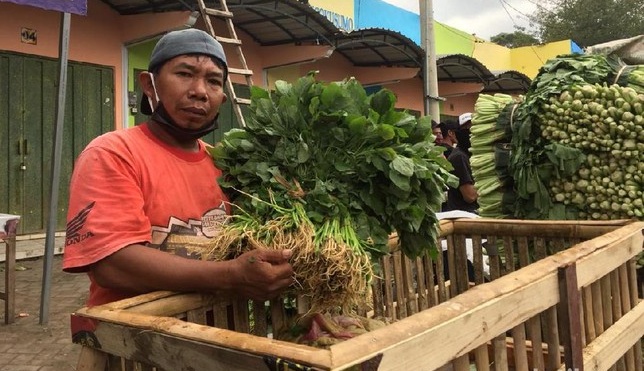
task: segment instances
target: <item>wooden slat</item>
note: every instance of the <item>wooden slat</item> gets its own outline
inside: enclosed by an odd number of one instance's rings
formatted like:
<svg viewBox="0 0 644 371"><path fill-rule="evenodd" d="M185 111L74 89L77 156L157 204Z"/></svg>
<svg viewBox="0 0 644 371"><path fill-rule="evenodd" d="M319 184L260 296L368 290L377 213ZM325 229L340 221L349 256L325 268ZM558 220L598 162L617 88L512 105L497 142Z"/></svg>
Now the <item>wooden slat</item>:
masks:
<svg viewBox="0 0 644 371"><path fill-rule="evenodd" d="M587 286L582 289L582 297L584 317L585 329L585 343L587 344L593 341L597 337L597 333L595 329L595 325L593 305L593 295L592 290L590 286Z"/></svg>
<svg viewBox="0 0 644 371"><path fill-rule="evenodd" d="M206 316L204 311L203 308L198 308L200 309L191 310L186 313L186 319L187 321L192 323L206 325Z"/></svg>
<svg viewBox="0 0 644 371"><path fill-rule="evenodd" d="M457 282L458 287L456 292L460 293L465 292L469 287L469 282L470 278L469 275L467 261L468 263L466 244L466 240L467 236L461 235L455 237L455 259L456 281L453 280L451 274L449 279L453 282Z"/></svg>
<svg viewBox="0 0 644 371"><path fill-rule="evenodd" d="M475 280L473 281L477 284L481 284L485 282L483 266L484 268L483 256L482 241L481 235L471 235L472 242L473 254L473 263L475 275Z"/></svg>
<svg viewBox="0 0 644 371"><path fill-rule="evenodd" d="M580 331L581 325L581 321L579 313L580 303L580 297L577 280L576 266L575 262L561 267L558 269L559 285L560 304L562 311L562 323L564 323L567 329L563 340L564 348L565 365L567 369L573 370L581 368L583 361L583 348ZM542 364L540 368L535 364L536 369L544 369Z"/></svg>
<svg viewBox="0 0 644 371"><path fill-rule="evenodd" d="M300 364L314 366L318 363L324 365L329 363L327 351L289 343L284 343L264 338L256 338L263 342L268 342L255 352L232 352L225 347L217 346L199 341L193 341L187 340L178 334L174 335L153 331L148 331L111 323L103 323L96 329L95 334L100 341L102 349L109 349L110 354L132 360L149 364L169 371L180 370L267 370L263 356L277 351L281 353L285 351L292 354L296 357L304 356L310 363L300 360ZM213 337L221 336L225 339L244 337L249 336L232 331L200 326L205 337ZM188 329L193 324L183 323Z"/></svg>
<svg viewBox="0 0 644 371"><path fill-rule="evenodd" d="M456 371L470 371L470 368L468 355L464 355L462 356L457 358L452 362L453 370Z"/></svg>
<svg viewBox="0 0 644 371"><path fill-rule="evenodd" d="M426 282L424 278L427 274L424 269L423 261L424 261L423 257L418 257L420 258L414 260L414 262L417 274L417 280L416 280L418 296L418 310L423 310L429 308L429 295L431 295L427 290Z"/></svg>
<svg viewBox="0 0 644 371"><path fill-rule="evenodd" d="M504 333L494 338L492 342L494 351L494 359L495 371L509 371L508 358L506 342Z"/></svg>
<svg viewBox="0 0 644 371"><path fill-rule="evenodd" d="M230 323L228 313L228 305L222 304L218 304L213 306L213 326L224 329L230 329Z"/></svg>
<svg viewBox="0 0 644 371"><path fill-rule="evenodd" d="M228 11L224 11L216 9L210 8L204 8L204 10L208 15L223 18L233 19L233 13Z"/></svg>
<svg viewBox="0 0 644 371"><path fill-rule="evenodd" d="M600 280L600 286L602 295L601 299L602 307L603 320L604 328L607 328L611 326L613 322L612 300L611 293L611 283L610 274L603 276Z"/></svg>
<svg viewBox="0 0 644 371"><path fill-rule="evenodd" d="M525 328L523 324L519 324L512 329L512 335L514 342L514 350L513 354L515 369L522 370L529 370L527 351L526 342L526 335Z"/></svg>
<svg viewBox="0 0 644 371"><path fill-rule="evenodd" d="M443 261L444 266L446 264L448 268L450 284L450 288L449 293L450 297L456 296L459 292L458 284L456 284L458 274L456 266L456 241L458 237L452 235L446 237L447 245L447 262ZM443 272L439 272L440 275Z"/></svg>
<svg viewBox="0 0 644 371"><path fill-rule="evenodd" d="M397 314L395 318L399 319L407 317L407 308L405 304L405 291L403 277L402 267L402 263L403 255L401 251L397 251L393 253L393 267L394 279L396 303L398 304L396 307L396 312Z"/></svg>
<svg viewBox="0 0 644 371"><path fill-rule="evenodd" d="M598 337L595 341L588 345L584 351L584 360L583 365L586 370L606 370L614 364L632 345L641 340L644 323L644 301L642 301L629 312L625 315L610 328ZM565 366L561 366L558 371L565 371Z"/></svg>
<svg viewBox="0 0 644 371"><path fill-rule="evenodd" d="M585 306L583 292L583 288L579 290L580 300L581 298L579 305L579 312L581 324L581 334L582 346L584 347L587 345L586 338L585 313L584 308Z"/></svg>
<svg viewBox="0 0 644 371"><path fill-rule="evenodd" d="M490 369L489 353L488 352L487 345L481 345L480 347L476 348L475 353L475 365L477 371L489 371Z"/></svg>
<svg viewBox="0 0 644 371"><path fill-rule="evenodd" d="M546 246L545 241L543 238L539 237L535 237L534 239L535 253L535 260L545 259L548 255L546 250Z"/></svg>
<svg viewBox="0 0 644 371"><path fill-rule="evenodd" d="M500 256L496 253L497 249L496 248L496 236L488 236L488 245L494 249L493 253L489 252L490 279L495 280L501 276L501 268Z"/></svg>
<svg viewBox="0 0 644 371"><path fill-rule="evenodd" d="M78 362L76 368L77 371L89 371L104 370L107 363L108 354L99 350L86 346L82 346L81 349Z"/></svg>
<svg viewBox="0 0 644 371"><path fill-rule="evenodd" d="M519 266L521 267L525 267L529 265L530 263L529 249L528 242L528 238L524 236L522 237L518 237L517 241L518 257Z"/></svg>
<svg viewBox="0 0 644 371"><path fill-rule="evenodd" d="M595 331L598 336L605 330L604 323L604 319L602 301L601 283L598 281L591 284L592 298L592 303L594 323Z"/></svg>
<svg viewBox="0 0 644 371"><path fill-rule="evenodd" d="M401 259L403 278L402 285L401 289L404 290L405 298L404 303L406 307L406 317L418 312L418 306L417 289L414 283L414 274L412 269L414 264L412 262L408 257L403 256L402 261Z"/></svg>
<svg viewBox="0 0 644 371"><path fill-rule="evenodd" d="M249 301L244 299L238 299L233 301L232 305L232 309L234 326L234 330L238 332L250 333L249 312Z"/></svg>
<svg viewBox="0 0 644 371"><path fill-rule="evenodd" d="M503 236L502 240L503 242L503 250L505 259L505 263L503 267L505 273L512 272L515 270L514 267L515 266L514 261L514 252L513 241L510 236Z"/></svg>
<svg viewBox="0 0 644 371"><path fill-rule="evenodd" d="M382 277L375 277L372 284L373 301L375 317L384 317L384 294L383 287L384 283Z"/></svg>
<svg viewBox="0 0 644 371"><path fill-rule="evenodd" d="M179 295L184 298L185 302L189 303L193 302L196 298L202 299L202 294L191 294L192 297L184 297L188 294L169 291L156 291L149 293L105 304L103 307L107 309L135 311L144 314L152 314L156 312L154 310L148 313L148 311L134 308L140 306L150 306L163 307L154 301ZM178 312L183 312L192 309L192 305L187 306ZM169 312L165 312L164 315L169 315ZM199 305L195 306L199 308Z"/></svg>
<svg viewBox="0 0 644 371"><path fill-rule="evenodd" d="M249 76L253 74L252 70L246 69L235 68L229 67L228 69L228 73L232 75L240 75Z"/></svg>
<svg viewBox="0 0 644 371"><path fill-rule="evenodd" d="M536 315L529 319L527 321L526 325L529 336L528 337L533 344L542 344L543 340L542 340L540 316ZM541 346L536 346L533 350L532 358L532 362L535 369L544 369L544 361L543 350Z"/></svg>
<svg viewBox="0 0 644 371"><path fill-rule="evenodd" d="M285 327L287 324L287 319L283 304L282 298L277 298L270 301L270 307L272 327L274 332L278 329Z"/></svg>
<svg viewBox="0 0 644 371"><path fill-rule="evenodd" d="M611 272L609 276L610 278L610 284L611 302L613 318L612 317L613 322L617 321L624 313L621 306L622 302L621 299L622 293L619 281L619 268Z"/></svg>
<svg viewBox="0 0 644 371"><path fill-rule="evenodd" d="M221 43L224 44L237 45L241 45L242 43L242 41L238 39L230 38L219 36L215 36L215 39Z"/></svg>
<svg viewBox="0 0 644 371"><path fill-rule="evenodd" d="M439 303L438 294L438 287L435 282L435 271L434 264L432 259L430 255L425 255L422 259L425 275L426 287L428 291L427 293L428 299L428 307L433 307ZM433 288L436 287L436 290Z"/></svg>
<svg viewBox="0 0 644 371"><path fill-rule="evenodd" d="M253 320L254 320L252 329L251 334L259 336L267 336L269 332L269 328L266 314L266 310L268 309L263 301L254 300L252 308L253 312ZM273 333L278 330L274 328Z"/></svg>
<svg viewBox="0 0 644 371"><path fill-rule="evenodd" d="M546 331L544 335L544 338L547 344L548 349L547 358L547 370L552 370L558 368L561 364L560 340L557 322L557 311L556 307L551 307L545 311L544 318L544 324Z"/></svg>
<svg viewBox="0 0 644 371"><path fill-rule="evenodd" d="M251 100L250 99L235 97L237 98L234 98L236 103L238 104L249 105L251 104Z"/></svg>
<svg viewBox="0 0 644 371"><path fill-rule="evenodd" d="M393 303L394 303L393 277L393 270L391 261L394 259L390 256L384 258L382 263L383 275L384 286L385 300L385 315L393 320L397 319Z"/></svg>
<svg viewBox="0 0 644 371"><path fill-rule="evenodd" d="M629 220L599 221L550 221L498 219L475 218L477 219L460 219L454 220L454 234L485 234L501 236L515 236L538 237L548 236L550 238L580 238L585 240L599 236L613 231L622 226L633 222Z"/></svg>
<svg viewBox="0 0 644 371"><path fill-rule="evenodd" d="M439 252L436 257L435 274L436 279L437 277L438 295L438 302L441 303L447 301L450 296L449 293L449 288L445 280L444 273L443 275L444 267L448 263L444 261L442 252Z"/></svg>

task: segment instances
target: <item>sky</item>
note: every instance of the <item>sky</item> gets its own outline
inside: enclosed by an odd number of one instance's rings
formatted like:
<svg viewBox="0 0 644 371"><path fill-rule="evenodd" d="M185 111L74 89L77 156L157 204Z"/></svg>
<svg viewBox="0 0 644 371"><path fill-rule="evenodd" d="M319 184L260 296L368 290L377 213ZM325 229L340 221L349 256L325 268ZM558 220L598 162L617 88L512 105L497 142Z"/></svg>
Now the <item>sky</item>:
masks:
<svg viewBox="0 0 644 371"><path fill-rule="evenodd" d="M432 0L433 6L433 16L435 20L458 29L488 40L493 36L503 32L510 33L515 31L514 24L528 28L529 23L525 15L529 15L535 11L538 0ZM419 14L419 0L382 0L388 3Z"/></svg>

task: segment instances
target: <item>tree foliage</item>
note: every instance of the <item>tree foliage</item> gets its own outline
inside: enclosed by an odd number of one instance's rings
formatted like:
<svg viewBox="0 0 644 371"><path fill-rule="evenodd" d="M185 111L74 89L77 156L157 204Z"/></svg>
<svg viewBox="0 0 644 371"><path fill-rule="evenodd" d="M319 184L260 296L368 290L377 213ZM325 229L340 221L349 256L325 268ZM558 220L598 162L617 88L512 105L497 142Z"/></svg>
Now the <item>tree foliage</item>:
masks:
<svg viewBox="0 0 644 371"><path fill-rule="evenodd" d="M530 19L532 23L536 25L538 34L542 41L548 42L571 39L581 46L585 47L609 41L636 36L644 32L644 1L640 0L542 0L537 10Z"/></svg>
<svg viewBox="0 0 644 371"><path fill-rule="evenodd" d="M518 28L512 33L500 33L496 35L491 37L490 41L497 44L510 48L514 48L518 47L534 45L539 43L539 40L532 35L525 32L523 28Z"/></svg>

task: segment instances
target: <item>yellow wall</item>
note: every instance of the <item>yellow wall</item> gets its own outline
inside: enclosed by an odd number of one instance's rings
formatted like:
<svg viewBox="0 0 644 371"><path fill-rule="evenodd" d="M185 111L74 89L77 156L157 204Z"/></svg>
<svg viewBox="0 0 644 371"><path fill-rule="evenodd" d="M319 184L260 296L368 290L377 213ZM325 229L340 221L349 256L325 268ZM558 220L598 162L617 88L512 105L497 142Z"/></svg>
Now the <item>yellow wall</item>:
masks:
<svg viewBox="0 0 644 371"><path fill-rule="evenodd" d="M475 45L472 57L476 59L482 63L491 71L508 70L513 69L511 53L511 49L489 42L476 42Z"/></svg>
<svg viewBox="0 0 644 371"><path fill-rule="evenodd" d="M546 61L559 55L571 53L571 40L564 40L536 46L529 46L511 49L509 50L511 51L512 69L516 70L523 73L532 79L536 76L540 67L543 66Z"/></svg>

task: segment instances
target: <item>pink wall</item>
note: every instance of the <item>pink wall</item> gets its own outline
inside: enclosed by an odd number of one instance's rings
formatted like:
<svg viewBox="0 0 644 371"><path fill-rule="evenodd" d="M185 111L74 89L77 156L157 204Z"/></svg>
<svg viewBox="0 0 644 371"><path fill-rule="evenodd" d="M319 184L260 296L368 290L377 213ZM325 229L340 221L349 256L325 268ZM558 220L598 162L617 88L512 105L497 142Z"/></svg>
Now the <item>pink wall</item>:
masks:
<svg viewBox="0 0 644 371"><path fill-rule="evenodd" d="M87 62L114 68L115 85L115 113L117 118L121 118L122 85L121 52L122 42L118 30L119 19L118 14L98 0L89 0L88 5L88 13L86 17L75 15L71 15L71 24L69 44L69 60ZM0 50L10 51L54 58L59 58L59 47L61 12L49 11L29 6L23 6L2 2L0 6L0 35L4 35L0 41ZM37 45L21 43L20 34L22 27L30 28L37 31L38 36Z"/></svg>

